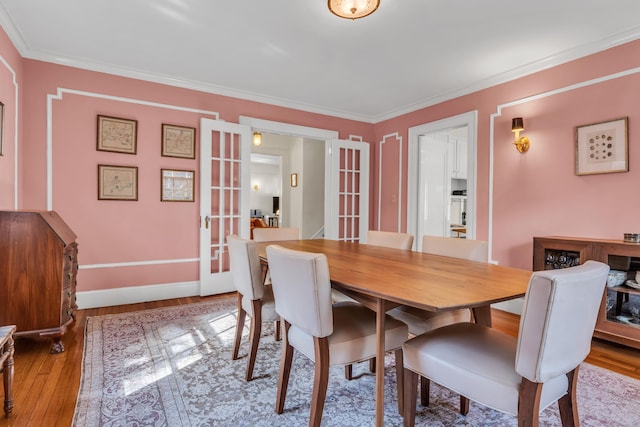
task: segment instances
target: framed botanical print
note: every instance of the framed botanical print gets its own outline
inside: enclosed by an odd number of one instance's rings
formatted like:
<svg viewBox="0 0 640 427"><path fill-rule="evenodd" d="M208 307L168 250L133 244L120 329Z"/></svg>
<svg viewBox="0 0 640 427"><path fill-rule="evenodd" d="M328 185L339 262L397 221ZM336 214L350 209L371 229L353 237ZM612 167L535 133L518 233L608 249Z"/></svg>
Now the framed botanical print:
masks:
<svg viewBox="0 0 640 427"><path fill-rule="evenodd" d="M133 120L106 116L98 115L97 132L97 150L123 153L130 154L136 154L137 150L137 121Z"/></svg>
<svg viewBox="0 0 640 427"><path fill-rule="evenodd" d="M134 201L138 200L138 168L133 166L98 165L98 200L117 200Z"/></svg>
<svg viewBox="0 0 640 427"><path fill-rule="evenodd" d="M162 151L160 155L168 157L175 157L195 159L195 128L166 124L162 124Z"/></svg>

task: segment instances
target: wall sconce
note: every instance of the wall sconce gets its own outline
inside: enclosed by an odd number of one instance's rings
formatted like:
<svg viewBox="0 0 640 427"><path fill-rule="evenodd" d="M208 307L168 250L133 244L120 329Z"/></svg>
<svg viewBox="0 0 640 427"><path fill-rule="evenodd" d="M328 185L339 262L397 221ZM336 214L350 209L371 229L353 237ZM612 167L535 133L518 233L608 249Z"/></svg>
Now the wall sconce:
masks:
<svg viewBox="0 0 640 427"><path fill-rule="evenodd" d="M259 184L257 183L256 182L253 186L254 191L259 191Z"/></svg>
<svg viewBox="0 0 640 427"><path fill-rule="evenodd" d="M523 119L522 117L512 118L512 130L515 134L515 140L513 143L518 151L522 153L526 152L529 148L530 144L529 138L525 136L520 137L520 132L524 130Z"/></svg>
<svg viewBox="0 0 640 427"><path fill-rule="evenodd" d="M261 146L262 144L262 134L259 132L253 132L253 145L256 146Z"/></svg>

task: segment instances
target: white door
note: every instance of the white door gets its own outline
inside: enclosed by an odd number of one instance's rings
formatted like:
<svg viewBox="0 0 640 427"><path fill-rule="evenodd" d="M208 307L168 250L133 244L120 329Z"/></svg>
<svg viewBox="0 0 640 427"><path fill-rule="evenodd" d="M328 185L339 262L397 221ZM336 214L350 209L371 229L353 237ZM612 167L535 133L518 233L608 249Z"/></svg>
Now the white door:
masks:
<svg viewBox="0 0 640 427"><path fill-rule="evenodd" d="M430 134L420 136L419 141L420 166L419 173L419 209L418 236L428 235L449 237L449 216L450 172L452 155L446 134Z"/></svg>
<svg viewBox="0 0 640 427"><path fill-rule="evenodd" d="M334 240L355 241L366 241L366 234L368 229L369 213L369 144L364 142L341 140L333 140L326 143L325 180L325 238Z"/></svg>
<svg viewBox="0 0 640 427"><path fill-rule="evenodd" d="M249 194L251 128L248 126L203 118L200 127L200 295L208 295L234 291L229 266L229 260L226 236L230 234L236 234L244 238L249 238L250 224Z"/></svg>

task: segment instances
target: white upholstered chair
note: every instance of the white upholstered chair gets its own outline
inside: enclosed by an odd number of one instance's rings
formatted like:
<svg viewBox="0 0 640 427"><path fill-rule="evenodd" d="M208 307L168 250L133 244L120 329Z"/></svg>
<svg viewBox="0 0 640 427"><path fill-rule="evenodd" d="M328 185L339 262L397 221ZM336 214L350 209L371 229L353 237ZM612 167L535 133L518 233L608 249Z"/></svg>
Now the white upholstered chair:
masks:
<svg viewBox="0 0 640 427"><path fill-rule="evenodd" d="M552 403L558 401L563 426L579 426L576 397L579 365L589 353L593 333L610 266L596 261L587 261L585 264L567 269L539 271L532 275L526 295L517 338L487 327L471 323L459 323L443 327L411 339L404 344L405 388L405 403L404 426L414 426L416 411L416 387L418 373L472 400L497 410L517 416L519 426L537 426L539 413Z"/></svg>
<svg viewBox="0 0 640 427"><path fill-rule="evenodd" d="M246 315L250 316L250 347L246 375L247 382L252 379L255 362L261 331L262 322L275 322L275 339L280 340L280 321L275 309L272 288L263 284L262 269L254 241L239 238L234 235L229 235L226 240L229 248L230 266L233 282L238 294L238 314L232 356L233 360L237 359Z"/></svg>
<svg viewBox="0 0 640 427"><path fill-rule="evenodd" d="M300 240L300 232L299 228L295 227L270 227L268 228L258 228L254 229L253 236L254 241L258 242L273 241Z"/></svg>
<svg viewBox="0 0 640 427"><path fill-rule="evenodd" d="M328 262L325 255L291 250L272 244L267 249L267 256L272 276L276 310L285 323L276 401L276 413L283 413L294 349L298 350L315 363L315 369L309 426L320 426L327 389L330 365L343 365L369 359L376 355L376 313L359 304L348 302L332 304ZM398 410L402 412L402 358L401 345L408 337L408 330L405 324L389 317L385 321L385 346L388 351L395 350L396 368L398 383Z"/></svg>
<svg viewBox="0 0 640 427"><path fill-rule="evenodd" d="M391 248L406 250L410 250L413 244L414 236L411 234L405 233L369 230L367 233L367 237L366 244Z"/></svg>
<svg viewBox="0 0 640 427"><path fill-rule="evenodd" d="M460 309L437 313L431 312L408 306L400 306L388 311L389 315L402 321L408 325L410 333L414 335L419 335L443 326L460 322L469 322L473 320L471 310L467 308ZM446 256L480 262L488 262L488 245L487 241L450 238L425 235L422 240L422 252L432 254ZM420 388L421 404L428 406L430 385L428 378L420 377ZM461 397L460 402L460 412L465 415L468 411L468 400Z"/></svg>

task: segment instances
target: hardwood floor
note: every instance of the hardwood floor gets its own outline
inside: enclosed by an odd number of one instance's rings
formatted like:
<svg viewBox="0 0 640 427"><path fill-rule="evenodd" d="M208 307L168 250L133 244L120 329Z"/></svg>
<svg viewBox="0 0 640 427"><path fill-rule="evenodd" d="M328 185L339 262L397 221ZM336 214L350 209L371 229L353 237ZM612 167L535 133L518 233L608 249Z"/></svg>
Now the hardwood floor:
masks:
<svg viewBox="0 0 640 427"><path fill-rule="evenodd" d="M14 404L13 414L10 419L0 418L0 427L71 426L81 374L84 330L86 319L91 316L119 313L193 303L218 298L214 297L194 297L85 310L78 310L76 321L64 338L65 352L54 355L49 354L50 341L21 338L16 339L15 374L13 386ZM640 350L614 345L598 340L594 340L588 362L635 378L640 379ZM493 327L514 335L518 332L519 316L493 309Z"/></svg>

